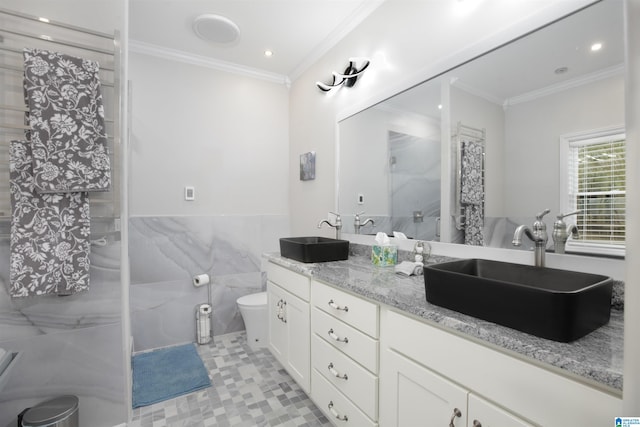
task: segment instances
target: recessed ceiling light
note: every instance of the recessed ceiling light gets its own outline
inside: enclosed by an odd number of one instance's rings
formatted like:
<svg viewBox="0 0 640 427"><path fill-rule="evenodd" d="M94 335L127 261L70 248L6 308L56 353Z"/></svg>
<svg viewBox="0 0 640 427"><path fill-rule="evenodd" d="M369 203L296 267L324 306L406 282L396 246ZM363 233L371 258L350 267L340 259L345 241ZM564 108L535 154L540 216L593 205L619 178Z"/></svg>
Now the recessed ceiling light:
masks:
<svg viewBox="0 0 640 427"><path fill-rule="evenodd" d="M595 52L596 51L600 51L598 50L602 49L602 43L595 43L591 45L591 51Z"/></svg>
<svg viewBox="0 0 640 427"><path fill-rule="evenodd" d="M272 57L274 53L272 50L267 49L267 50L264 51L264 56L267 57Z"/></svg>
<svg viewBox="0 0 640 427"><path fill-rule="evenodd" d="M48 23L51 21L47 18L43 17L39 17L38 20L44 23Z"/></svg>
<svg viewBox="0 0 640 427"><path fill-rule="evenodd" d="M240 31L239 27L231 20L223 16L212 14L204 14L195 18L193 25L194 32L201 38L207 41L227 44L232 43L238 39Z"/></svg>

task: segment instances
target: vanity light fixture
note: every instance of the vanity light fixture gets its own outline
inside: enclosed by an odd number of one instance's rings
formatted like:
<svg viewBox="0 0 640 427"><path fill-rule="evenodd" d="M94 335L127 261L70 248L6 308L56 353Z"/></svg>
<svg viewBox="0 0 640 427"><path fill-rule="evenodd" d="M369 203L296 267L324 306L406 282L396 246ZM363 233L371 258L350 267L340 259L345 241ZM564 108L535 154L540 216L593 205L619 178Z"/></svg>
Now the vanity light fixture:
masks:
<svg viewBox="0 0 640 427"><path fill-rule="evenodd" d="M351 58L348 65L342 73L332 72L332 82L329 84L318 81L316 84L318 88L324 92L327 92L334 88L337 88L341 86L352 87L355 83L358 77L367 69L370 64L369 60L365 58ZM361 63L359 67L357 62Z"/></svg>

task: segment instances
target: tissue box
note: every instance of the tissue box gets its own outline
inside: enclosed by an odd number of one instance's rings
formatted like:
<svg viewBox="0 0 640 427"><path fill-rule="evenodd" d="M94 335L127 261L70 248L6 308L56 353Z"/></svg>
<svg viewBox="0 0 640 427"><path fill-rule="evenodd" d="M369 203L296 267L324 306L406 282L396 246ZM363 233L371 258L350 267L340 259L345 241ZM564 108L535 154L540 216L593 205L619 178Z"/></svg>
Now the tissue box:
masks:
<svg viewBox="0 0 640 427"><path fill-rule="evenodd" d="M397 261L397 246L393 245L386 245L382 246L378 245L374 245L372 248L372 261L373 265L383 267L396 265Z"/></svg>

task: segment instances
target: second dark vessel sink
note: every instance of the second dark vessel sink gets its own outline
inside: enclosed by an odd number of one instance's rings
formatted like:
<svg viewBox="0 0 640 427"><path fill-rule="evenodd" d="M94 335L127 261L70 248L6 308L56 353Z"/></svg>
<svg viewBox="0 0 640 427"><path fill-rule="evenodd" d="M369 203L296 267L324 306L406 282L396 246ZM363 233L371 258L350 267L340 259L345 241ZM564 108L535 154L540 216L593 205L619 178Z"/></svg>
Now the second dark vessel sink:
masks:
<svg viewBox="0 0 640 427"><path fill-rule="evenodd" d="M479 259L465 259L423 267L427 302L506 326L544 338L562 342L569 342L578 339L609 322L613 280L607 276Z"/></svg>
<svg viewBox="0 0 640 427"><path fill-rule="evenodd" d="M280 248L281 256L289 258L306 263L312 263L344 260L348 259L349 245L349 241L322 237L317 237L298 237L280 238Z"/></svg>

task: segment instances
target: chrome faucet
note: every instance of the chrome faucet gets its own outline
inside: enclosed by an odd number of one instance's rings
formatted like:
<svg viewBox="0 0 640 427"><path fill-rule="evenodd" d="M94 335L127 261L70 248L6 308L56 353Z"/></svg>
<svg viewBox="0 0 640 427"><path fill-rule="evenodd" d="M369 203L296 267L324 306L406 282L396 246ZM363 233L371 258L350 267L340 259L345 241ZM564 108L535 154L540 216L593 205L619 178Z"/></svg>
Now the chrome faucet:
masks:
<svg viewBox="0 0 640 427"><path fill-rule="evenodd" d="M536 220L531 228L526 225L522 225L518 226L514 234L514 237L512 243L515 246L521 246L522 235L524 234L535 243L535 254L534 265L538 267L545 267L545 254L548 238L546 230L546 225L542 220L543 216L549 213L551 209L545 209L545 210L536 215Z"/></svg>
<svg viewBox="0 0 640 427"><path fill-rule="evenodd" d="M373 219L369 218L364 221L361 224L360 215L364 214L364 211L359 213L355 214L354 223L355 234L360 234L360 229L366 225L370 223L374 227L375 223Z"/></svg>
<svg viewBox="0 0 640 427"><path fill-rule="evenodd" d="M570 236L578 239L579 235L577 226L573 223L568 225L562 220L566 217L580 213L580 210L566 214L561 214L557 215L557 219L554 223L552 235L554 243L554 252L561 254L565 253L565 248L566 242Z"/></svg>
<svg viewBox="0 0 640 427"><path fill-rule="evenodd" d="M340 214L339 214L331 212L330 213L336 216L335 223L336 224L332 224L326 219L322 220L318 223L317 228L321 228L323 224L326 224L331 227L335 228L336 232L336 239L340 240L341 238L341 233L342 223L341 219Z"/></svg>

